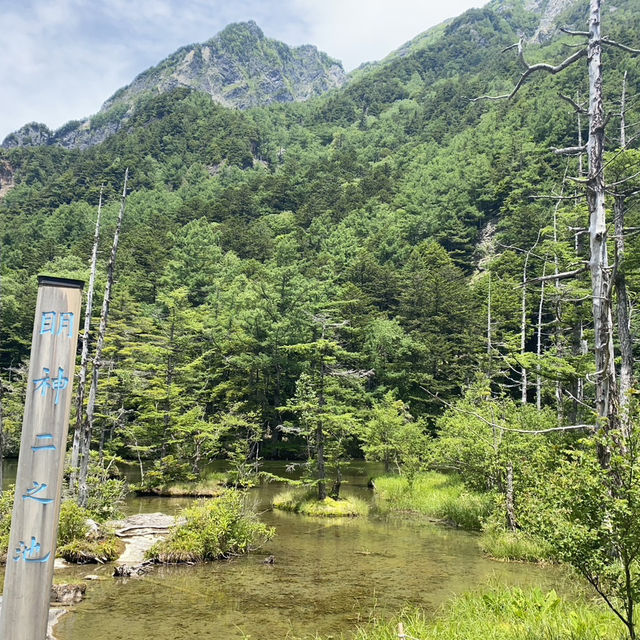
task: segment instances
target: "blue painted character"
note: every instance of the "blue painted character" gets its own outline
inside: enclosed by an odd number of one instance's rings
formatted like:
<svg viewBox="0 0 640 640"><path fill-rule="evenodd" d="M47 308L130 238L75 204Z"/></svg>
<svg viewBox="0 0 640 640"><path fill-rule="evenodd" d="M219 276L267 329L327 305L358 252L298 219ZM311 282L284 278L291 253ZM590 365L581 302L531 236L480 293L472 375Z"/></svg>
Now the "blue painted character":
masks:
<svg viewBox="0 0 640 640"><path fill-rule="evenodd" d="M68 338L73 338L74 320L74 314L71 312L64 312L60 314L58 330L56 335L62 335L64 330L67 329Z"/></svg>
<svg viewBox="0 0 640 640"><path fill-rule="evenodd" d="M60 366L58 369L58 374L56 378L52 378L50 375L50 369L43 367L44 377L33 381L36 391L41 388L41 395L46 397L47 390L50 388L56 390L55 405L59 403L60 392L68 386L69 379L63 375L65 371Z"/></svg>
<svg viewBox="0 0 640 640"><path fill-rule="evenodd" d="M27 489L27 493L22 495L23 500L31 499L44 505L53 502L53 499L48 498L36 497L38 493L46 489L48 485L44 483L39 483L35 481L33 483L34 486L30 489Z"/></svg>
<svg viewBox="0 0 640 640"><path fill-rule="evenodd" d="M56 325L56 312L52 311L42 312L41 327L40 333L41 335L49 333L54 336Z"/></svg>
<svg viewBox="0 0 640 640"><path fill-rule="evenodd" d="M56 450L56 446L50 442L47 444L39 444L31 447L32 451L36 452L41 451L52 450ZM49 433L43 434L37 434L35 437L37 442L48 440L49 441L53 441L53 435Z"/></svg>
<svg viewBox="0 0 640 640"><path fill-rule="evenodd" d="M59 315L59 319L57 322L56 319L58 314L54 311L47 311L42 313L40 335L49 334L56 336L63 335L63 333L66 329L69 338L73 338L74 322L74 312L61 312Z"/></svg>
<svg viewBox="0 0 640 640"><path fill-rule="evenodd" d="M39 553L41 549L41 545L36 542L36 538L32 536L30 546L28 546L22 540L19 545L15 550L16 555L12 557L15 562L21 561L21 559L28 563L46 563L51 554L50 552L41 557L35 557L35 555Z"/></svg>

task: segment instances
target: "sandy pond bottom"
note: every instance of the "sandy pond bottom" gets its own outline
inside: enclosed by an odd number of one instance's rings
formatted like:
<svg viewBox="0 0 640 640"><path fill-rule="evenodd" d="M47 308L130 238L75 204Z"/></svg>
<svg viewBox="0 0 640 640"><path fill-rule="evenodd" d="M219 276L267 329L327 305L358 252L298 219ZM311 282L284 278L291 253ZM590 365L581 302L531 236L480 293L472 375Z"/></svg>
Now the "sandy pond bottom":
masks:
<svg viewBox="0 0 640 640"><path fill-rule="evenodd" d="M73 567L58 574L58 579L74 581L91 572L105 578L88 584L87 599L62 618L55 629L57 640L190 640L198 638L271 640L281 638L310 638L319 635L336 638L375 617L390 617L405 607L415 605L433 612L451 596L491 582L562 588L562 574L554 569L518 564L495 563L483 557L477 545L477 536L416 520L376 517L337 521L312 519L293 514L265 511L260 518L277 529L276 537L257 553L230 561L197 566L159 567L149 575L133 579L111 579L112 567ZM189 501L182 499L140 498L129 501L128 512L175 512ZM367 473L361 467L353 471L347 490L365 497ZM278 487L270 485L253 491L258 508L264 508ZM274 565L262 563L267 555L275 555Z"/></svg>

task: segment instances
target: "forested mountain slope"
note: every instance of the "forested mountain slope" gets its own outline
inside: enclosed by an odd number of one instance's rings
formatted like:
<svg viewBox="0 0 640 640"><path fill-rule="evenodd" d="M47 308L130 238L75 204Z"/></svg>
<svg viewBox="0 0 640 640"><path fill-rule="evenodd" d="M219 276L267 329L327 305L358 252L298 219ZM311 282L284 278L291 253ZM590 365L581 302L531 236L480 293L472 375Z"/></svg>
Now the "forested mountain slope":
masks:
<svg viewBox="0 0 640 640"><path fill-rule="evenodd" d="M435 429L435 417L479 375L488 373L497 392L520 395L523 368L541 374L541 405L555 406L560 381L563 412L582 411L573 399L591 365L580 346L589 336L589 310L581 279L555 286L521 288L521 280L574 268L586 251L572 233L588 220L579 182L563 182L563 176L578 176L578 159L556 156L551 149L578 144L577 115L559 93L584 101L587 69L582 63L560 75L533 77L512 101L471 101L478 95L509 92L521 71L514 51L500 52L524 34L535 40L549 3L495 2L448 22L434 38L421 39L380 63L359 70L345 86L307 101L236 110L217 104L206 94L186 88L140 96L124 128L98 145L80 151L48 146L5 149L0 154L16 185L0 200L2 295L0 326L0 372L6 384L5 415L10 432L17 430L38 272L86 279L100 185L104 182L107 201L101 251L103 272L125 167L130 167L130 185L99 399L99 422L108 446L121 453L158 457L161 449L187 461L219 450L220 426L281 456L304 454L297 436L308 426L302 407L315 396L318 372L323 372L323 399L342 449L358 450L358 432L373 407L391 390L428 429ZM611 111L610 148L618 146L616 115L624 70L628 71L628 124L638 123L638 59L607 49L605 88ZM621 42L638 44L640 3L630 0L609 7L604 17L604 31ZM527 45L527 59L561 61L574 41L567 37ZM627 268L633 295L637 294L637 235L629 240ZM583 25L586 7L574 1L560 15L561 24ZM554 192L577 197L559 202L533 197ZM534 402L537 376L530 374L525 396ZM629 204L628 226L637 225L637 206Z"/></svg>

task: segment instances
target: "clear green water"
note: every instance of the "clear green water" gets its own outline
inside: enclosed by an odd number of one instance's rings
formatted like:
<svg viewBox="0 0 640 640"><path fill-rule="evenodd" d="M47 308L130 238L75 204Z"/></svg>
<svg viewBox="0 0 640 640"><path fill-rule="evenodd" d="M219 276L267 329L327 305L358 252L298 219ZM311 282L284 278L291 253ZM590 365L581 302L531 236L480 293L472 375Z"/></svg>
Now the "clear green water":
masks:
<svg viewBox="0 0 640 640"><path fill-rule="evenodd" d="M339 521L325 521L280 512L264 511L260 518L277 529L277 536L260 552L230 561L190 567L157 567L150 575L133 579L112 579L110 566L70 568L57 573L57 580L73 581L93 572L105 579L88 583L87 598L56 625L56 637L61 640L168 640L204 638L231 640L250 637L255 640L285 638L338 637L373 617L389 617L408 605L416 605L432 612L453 595L493 581L510 584L562 587L559 571L521 564L496 563L485 559L479 551L476 535L440 527L421 520L375 517ZM172 514L190 501L176 498L132 498L126 506L129 513L161 511ZM371 498L366 481L378 469L362 464L351 468L345 491ZM259 509L266 509L271 496L282 487L269 484L251 492ZM276 557L275 565L263 565L263 558L272 554Z"/></svg>

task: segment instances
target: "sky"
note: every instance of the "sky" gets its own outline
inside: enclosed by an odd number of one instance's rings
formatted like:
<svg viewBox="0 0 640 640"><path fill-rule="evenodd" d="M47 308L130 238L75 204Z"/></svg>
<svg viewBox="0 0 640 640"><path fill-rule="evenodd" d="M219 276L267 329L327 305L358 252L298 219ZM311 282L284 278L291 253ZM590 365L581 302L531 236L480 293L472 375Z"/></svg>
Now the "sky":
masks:
<svg viewBox="0 0 640 640"><path fill-rule="evenodd" d="M95 114L104 101L138 74L161 60L183 45L207 40L231 22L255 20L267 36L291 45L312 44L342 62L347 72L365 61L378 60L425 30L472 7L483 6L485 0L289 0L0 0L0 141L9 133L32 121L44 122L53 130L68 121Z"/></svg>

